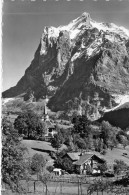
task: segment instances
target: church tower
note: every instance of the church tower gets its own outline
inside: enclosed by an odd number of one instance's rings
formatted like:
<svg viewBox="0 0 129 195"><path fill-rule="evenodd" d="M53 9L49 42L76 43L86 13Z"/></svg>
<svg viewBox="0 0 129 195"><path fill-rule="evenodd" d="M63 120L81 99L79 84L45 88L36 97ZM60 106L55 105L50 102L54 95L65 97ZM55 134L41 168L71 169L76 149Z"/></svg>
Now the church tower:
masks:
<svg viewBox="0 0 129 195"><path fill-rule="evenodd" d="M48 113L47 106L46 106L48 102L48 98L46 97L45 101L44 110L42 118L42 121L47 122L45 121L49 121L49 117Z"/></svg>

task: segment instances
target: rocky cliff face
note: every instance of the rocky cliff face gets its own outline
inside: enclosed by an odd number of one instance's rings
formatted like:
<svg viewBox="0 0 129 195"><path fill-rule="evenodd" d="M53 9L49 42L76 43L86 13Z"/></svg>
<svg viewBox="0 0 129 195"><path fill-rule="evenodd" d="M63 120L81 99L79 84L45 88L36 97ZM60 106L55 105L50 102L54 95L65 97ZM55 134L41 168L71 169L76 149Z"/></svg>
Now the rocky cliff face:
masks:
<svg viewBox="0 0 129 195"><path fill-rule="evenodd" d="M111 23L98 23L92 20L88 13L83 13L81 16L71 22L66 26L59 26L58 28L52 27L45 27L42 35L41 40L33 60L16 86L9 89L3 93L3 97L14 97L21 94L25 94L30 89L34 92L34 96L37 100L43 96L49 96L49 101L48 106L53 110L57 111L58 110L71 109L77 108L80 113L86 113L90 118L94 119L99 118L106 109L110 109L125 101L124 100L125 94L128 100L129 98L129 31L123 27L119 27Z"/></svg>

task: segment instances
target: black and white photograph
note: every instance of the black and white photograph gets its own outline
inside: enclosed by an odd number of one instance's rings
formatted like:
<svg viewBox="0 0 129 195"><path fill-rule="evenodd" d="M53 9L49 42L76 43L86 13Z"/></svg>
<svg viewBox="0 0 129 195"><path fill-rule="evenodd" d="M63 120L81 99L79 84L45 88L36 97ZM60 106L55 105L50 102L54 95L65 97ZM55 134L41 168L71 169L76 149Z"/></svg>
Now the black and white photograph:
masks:
<svg viewBox="0 0 129 195"><path fill-rule="evenodd" d="M1 77L1 183L1 195L129 195L129 0L1 0Z"/></svg>

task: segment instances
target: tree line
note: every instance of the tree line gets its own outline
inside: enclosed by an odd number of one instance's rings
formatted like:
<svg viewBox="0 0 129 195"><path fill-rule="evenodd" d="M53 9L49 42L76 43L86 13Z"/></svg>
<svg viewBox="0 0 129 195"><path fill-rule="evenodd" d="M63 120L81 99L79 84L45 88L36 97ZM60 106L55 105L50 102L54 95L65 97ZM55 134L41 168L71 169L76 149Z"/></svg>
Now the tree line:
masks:
<svg viewBox="0 0 129 195"><path fill-rule="evenodd" d="M58 133L51 139L51 143L54 148L59 149L63 143L72 151L85 150L94 150L98 152L102 152L104 155L108 148L112 150L115 146L116 148L119 143L123 145L124 149L128 144L129 146L129 137L125 131L117 127L112 126L109 122L105 121L101 122L103 123L93 122L89 121L86 116L77 116L72 119L73 127L74 128L66 129L58 129Z"/></svg>

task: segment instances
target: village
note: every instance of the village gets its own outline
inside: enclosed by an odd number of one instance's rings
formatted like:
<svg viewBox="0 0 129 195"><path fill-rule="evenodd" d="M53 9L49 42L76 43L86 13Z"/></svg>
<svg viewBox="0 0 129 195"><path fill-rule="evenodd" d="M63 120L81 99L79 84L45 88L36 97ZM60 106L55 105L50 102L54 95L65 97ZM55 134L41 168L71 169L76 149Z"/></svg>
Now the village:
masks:
<svg viewBox="0 0 129 195"><path fill-rule="evenodd" d="M95 147L96 143L92 143L87 148L88 143L85 145L83 141L80 137L74 139L80 139L76 141L76 145L75 147L73 138L69 132L74 128L74 124L67 120L62 119L58 119L54 120L49 116L49 110L47 106L48 99L46 98L44 102L43 112L40 119L45 126L43 126L45 129L41 140L41 137L37 140L29 138L29 139L23 137L22 143L28 150L31 159L35 153L41 154L45 157L46 161L46 169L50 170L51 174L58 176L66 175L70 177L71 174L75 174L85 176L89 175L95 177L101 176L106 177L115 177L117 171L114 170L114 166L116 166L116 161L121 161L125 163L123 166L121 162L121 167L119 171L119 175L126 175L126 171L127 167L125 165L129 165L129 146L123 147L122 144L117 144L117 146L113 146L111 144L110 148L104 149L103 145L98 151ZM87 127L89 132L92 128L92 137L97 138L101 136L101 132L98 124L91 124ZM13 115L8 116L10 120L14 122L17 115ZM88 138L87 142L93 142L92 138ZM67 139L64 141L61 139ZM124 171L124 166L126 167ZM62 131L62 134L59 132ZM100 145L102 145L102 141ZM80 115L80 109L79 112Z"/></svg>

